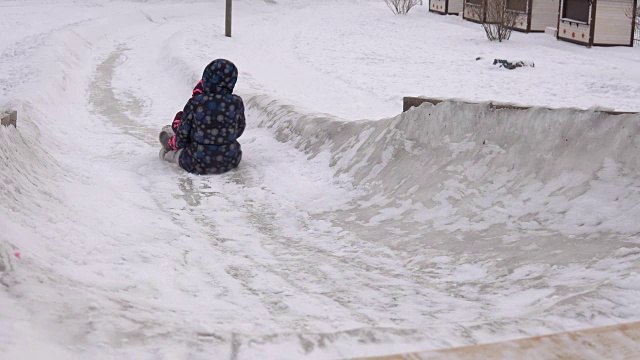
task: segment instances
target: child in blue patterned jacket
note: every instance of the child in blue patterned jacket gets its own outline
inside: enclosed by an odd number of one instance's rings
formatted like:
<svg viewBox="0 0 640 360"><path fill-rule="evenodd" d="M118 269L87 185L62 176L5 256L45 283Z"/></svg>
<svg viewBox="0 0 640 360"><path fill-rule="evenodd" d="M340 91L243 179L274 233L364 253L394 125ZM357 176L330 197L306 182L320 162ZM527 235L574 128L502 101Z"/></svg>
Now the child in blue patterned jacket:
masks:
<svg viewBox="0 0 640 360"><path fill-rule="evenodd" d="M237 140L243 133L246 125L244 111L244 105L242 99L233 93L239 72L236 67L231 61L224 59L218 59L211 62L204 70L202 79L194 89L191 97L182 111L177 114L170 129L166 126L160 134L160 142L162 146L159 154L162 159L176 163L186 171L197 174L221 174L237 167L241 161L242 155L241 147Z"/></svg>

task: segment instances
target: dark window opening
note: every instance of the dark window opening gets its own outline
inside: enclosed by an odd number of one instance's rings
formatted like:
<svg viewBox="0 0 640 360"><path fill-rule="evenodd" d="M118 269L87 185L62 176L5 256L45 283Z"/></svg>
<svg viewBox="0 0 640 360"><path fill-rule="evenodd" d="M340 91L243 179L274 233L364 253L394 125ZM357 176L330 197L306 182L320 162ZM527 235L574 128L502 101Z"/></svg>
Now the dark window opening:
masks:
<svg viewBox="0 0 640 360"><path fill-rule="evenodd" d="M564 0L563 9L563 18L574 20L582 22L587 23L589 22L590 0Z"/></svg>
<svg viewBox="0 0 640 360"><path fill-rule="evenodd" d="M507 0L506 3L506 9L518 12L526 12L527 6L527 0Z"/></svg>
<svg viewBox="0 0 640 360"><path fill-rule="evenodd" d="M470 4L479 5L483 5L483 0L467 0L466 2Z"/></svg>

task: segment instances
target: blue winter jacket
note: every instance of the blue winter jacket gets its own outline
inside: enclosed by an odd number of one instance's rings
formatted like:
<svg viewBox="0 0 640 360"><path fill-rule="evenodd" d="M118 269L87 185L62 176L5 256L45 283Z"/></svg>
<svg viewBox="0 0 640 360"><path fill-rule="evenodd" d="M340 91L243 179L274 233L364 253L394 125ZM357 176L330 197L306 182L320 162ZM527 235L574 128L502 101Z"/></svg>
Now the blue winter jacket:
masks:
<svg viewBox="0 0 640 360"><path fill-rule="evenodd" d="M183 111L181 120L176 133L176 147L184 150L180 156L179 165L186 171L197 174L221 174L237 167L241 161L242 155L241 147L237 140L245 130L245 120L243 100L232 93L238 77L238 70L232 62L224 59L218 59L213 61L205 68L202 79L203 83L203 93L192 97L187 103Z"/></svg>

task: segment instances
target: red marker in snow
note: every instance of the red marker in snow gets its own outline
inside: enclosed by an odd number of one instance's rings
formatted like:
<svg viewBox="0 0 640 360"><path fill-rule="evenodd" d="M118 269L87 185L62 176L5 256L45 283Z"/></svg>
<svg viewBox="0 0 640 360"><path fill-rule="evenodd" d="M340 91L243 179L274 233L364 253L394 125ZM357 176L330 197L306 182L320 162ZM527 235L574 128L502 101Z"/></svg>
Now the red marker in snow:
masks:
<svg viewBox="0 0 640 360"><path fill-rule="evenodd" d="M21 255L19 251L16 251L14 254L16 258L21 259Z"/></svg>

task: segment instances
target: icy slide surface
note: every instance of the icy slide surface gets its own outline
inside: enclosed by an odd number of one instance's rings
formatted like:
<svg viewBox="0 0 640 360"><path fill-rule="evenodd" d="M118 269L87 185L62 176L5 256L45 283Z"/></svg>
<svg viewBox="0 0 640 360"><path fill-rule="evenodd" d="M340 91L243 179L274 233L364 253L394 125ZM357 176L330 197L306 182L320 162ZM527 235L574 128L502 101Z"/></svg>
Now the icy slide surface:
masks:
<svg viewBox="0 0 640 360"><path fill-rule="evenodd" d="M157 131L182 105L200 71L202 56L190 54L191 9L169 5L129 10L120 4L68 13L71 24L48 24L18 47L6 44L0 66L6 75L1 97L19 111L18 129L0 127L0 356L9 359L36 358L236 358L241 359L338 358L453 347L640 320L640 117L568 109L492 110L488 106L451 102L424 106L388 119L351 121L307 110L259 89L249 73L243 74L251 86L238 88L247 105L248 129L241 139L245 156L239 170L216 177L195 177L157 159Z"/></svg>

